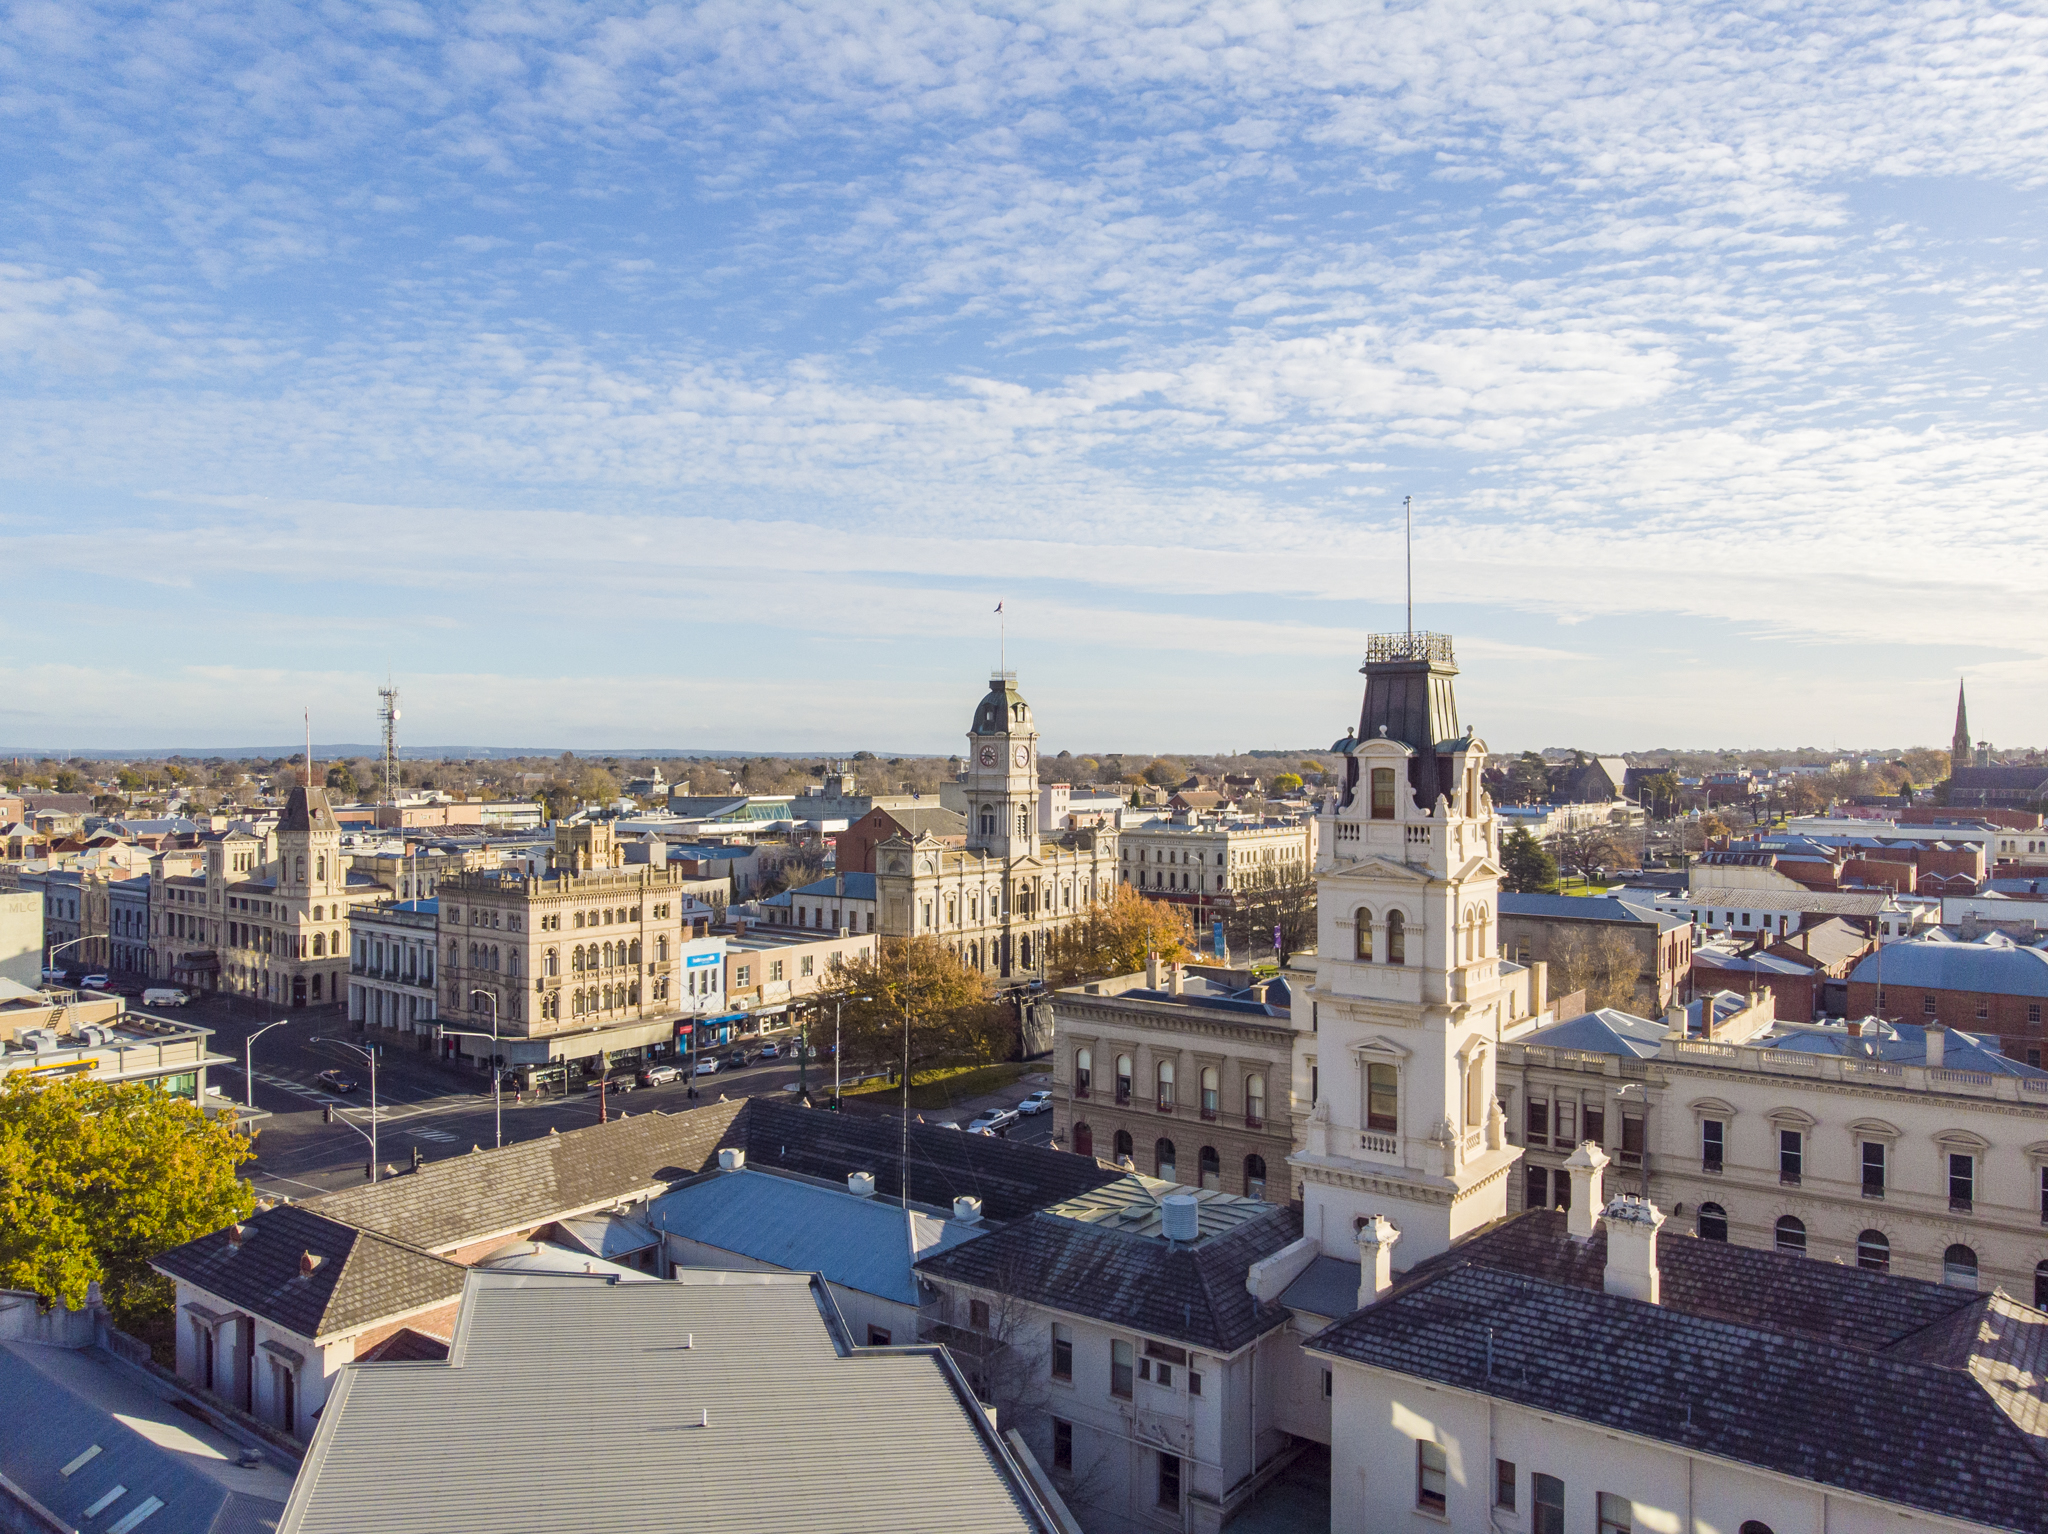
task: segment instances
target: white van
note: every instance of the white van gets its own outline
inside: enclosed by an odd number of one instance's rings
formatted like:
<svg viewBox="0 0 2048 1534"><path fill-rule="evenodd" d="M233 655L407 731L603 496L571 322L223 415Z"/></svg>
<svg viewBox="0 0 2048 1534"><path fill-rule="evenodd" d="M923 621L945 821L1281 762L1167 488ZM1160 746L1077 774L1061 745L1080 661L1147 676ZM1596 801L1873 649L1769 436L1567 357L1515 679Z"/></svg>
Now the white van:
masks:
<svg viewBox="0 0 2048 1534"><path fill-rule="evenodd" d="M190 1002L190 996L185 990L174 988L148 988L143 991L141 1001L144 1006L182 1007Z"/></svg>

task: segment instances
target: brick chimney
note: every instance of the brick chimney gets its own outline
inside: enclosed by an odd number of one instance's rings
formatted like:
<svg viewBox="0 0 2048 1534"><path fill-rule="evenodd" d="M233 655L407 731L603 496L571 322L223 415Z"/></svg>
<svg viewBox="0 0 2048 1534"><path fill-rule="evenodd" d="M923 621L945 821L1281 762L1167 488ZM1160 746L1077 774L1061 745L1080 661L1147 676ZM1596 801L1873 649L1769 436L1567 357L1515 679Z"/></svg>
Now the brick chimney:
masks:
<svg viewBox="0 0 2048 1534"><path fill-rule="evenodd" d="M1160 960L1156 951L1148 953L1146 961L1146 988L1155 990L1159 988L1160 980Z"/></svg>
<svg viewBox="0 0 2048 1534"><path fill-rule="evenodd" d="M1657 1304L1660 1300L1660 1279L1656 1256L1657 1233L1666 1219L1651 1201L1632 1195L1617 1195L1600 1214L1608 1238L1603 1285L1604 1291Z"/></svg>
<svg viewBox="0 0 2048 1534"><path fill-rule="evenodd" d="M1563 1165L1570 1176L1570 1204L1567 1213L1567 1231L1574 1239L1587 1240L1593 1235L1596 1216L1603 1203L1603 1174L1611 1159L1596 1144L1590 1140L1581 1142Z"/></svg>
<svg viewBox="0 0 2048 1534"><path fill-rule="evenodd" d="M1392 1285L1391 1252L1401 1233L1385 1216L1375 1215L1361 1221L1356 1237L1361 1263L1358 1304L1361 1309L1369 1306L1388 1292Z"/></svg>

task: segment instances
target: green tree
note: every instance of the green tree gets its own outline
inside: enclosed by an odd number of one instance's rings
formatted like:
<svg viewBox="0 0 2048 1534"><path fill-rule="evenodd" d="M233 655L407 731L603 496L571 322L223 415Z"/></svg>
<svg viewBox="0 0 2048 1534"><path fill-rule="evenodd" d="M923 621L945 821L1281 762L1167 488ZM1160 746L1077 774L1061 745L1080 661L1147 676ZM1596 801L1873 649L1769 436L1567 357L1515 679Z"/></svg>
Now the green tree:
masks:
<svg viewBox="0 0 2048 1534"><path fill-rule="evenodd" d="M1163 788L1178 787L1188 776L1184 767L1170 759L1161 758L1150 764L1142 773L1142 781Z"/></svg>
<svg viewBox="0 0 2048 1534"><path fill-rule="evenodd" d="M77 771L67 768L58 771L54 778L54 788L56 793L69 794L81 792L84 780Z"/></svg>
<svg viewBox="0 0 2048 1534"><path fill-rule="evenodd" d="M583 801L608 805L619 797L620 789L616 779L608 770L593 766L584 769L577 780L576 791Z"/></svg>
<svg viewBox="0 0 2048 1534"><path fill-rule="evenodd" d="M325 783L326 787L352 797L356 794L358 787L357 782L349 764L345 761L338 760L329 766L325 775Z"/></svg>
<svg viewBox="0 0 2048 1534"><path fill-rule="evenodd" d="M1558 862L1525 827L1515 827L1502 841L1503 891L1509 893L1538 893L1554 890L1558 876Z"/></svg>
<svg viewBox="0 0 2048 1534"><path fill-rule="evenodd" d="M1288 771L1276 775L1273 781L1273 789L1276 794L1288 794L1300 791L1304 785L1304 778L1299 774Z"/></svg>
<svg viewBox="0 0 2048 1534"><path fill-rule="evenodd" d="M1507 802L1522 804L1533 804L1547 801L1551 791L1550 769L1539 753L1523 752L1507 769Z"/></svg>
<svg viewBox="0 0 2048 1534"><path fill-rule="evenodd" d="M849 1063L871 1069L903 1067L907 1038L911 1073L942 1067L991 1064L1009 1057L1016 1044L1015 1012L994 1002L988 982L934 937L920 936L909 939L882 939L871 956L835 960L819 993L822 1014L837 1016L842 1054Z"/></svg>
<svg viewBox="0 0 2048 1534"><path fill-rule="evenodd" d="M1638 785L1638 798L1646 810L1656 818L1669 819L1677 802L1680 788L1676 774L1668 769L1642 777Z"/></svg>
<svg viewBox="0 0 2048 1534"><path fill-rule="evenodd" d="M118 1326L141 1335L162 1330L170 1315L171 1285L146 1266L151 1256L242 1218L253 1209L253 1192L235 1170L252 1155L247 1138L206 1117L196 1105L148 1085L77 1080L38 1086L16 1073L0 1085L0 1285L33 1291L51 1303L83 1305L88 1284L97 1280Z"/></svg>

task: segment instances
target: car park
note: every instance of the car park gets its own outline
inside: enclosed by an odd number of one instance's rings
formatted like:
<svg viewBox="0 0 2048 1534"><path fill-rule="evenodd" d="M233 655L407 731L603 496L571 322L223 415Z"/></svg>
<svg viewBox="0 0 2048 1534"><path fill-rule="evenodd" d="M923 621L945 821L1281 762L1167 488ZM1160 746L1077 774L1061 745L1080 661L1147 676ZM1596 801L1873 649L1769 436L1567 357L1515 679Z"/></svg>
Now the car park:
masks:
<svg viewBox="0 0 2048 1534"><path fill-rule="evenodd" d="M338 1093L349 1093L358 1090L359 1083L340 1070L331 1068L317 1073L316 1081L327 1090Z"/></svg>
<svg viewBox="0 0 2048 1534"><path fill-rule="evenodd" d="M994 1109L981 1114L968 1125L969 1132L995 1134L1019 1123L1018 1113L1010 1109Z"/></svg>
<svg viewBox="0 0 2048 1534"><path fill-rule="evenodd" d="M717 1074L721 1068L722 1062L716 1057L706 1057L698 1062L693 1073L698 1076L708 1076Z"/></svg>
<svg viewBox="0 0 2048 1534"><path fill-rule="evenodd" d="M1048 1090L1041 1090L1031 1094L1016 1105L1016 1112L1022 1115L1034 1115L1051 1111L1053 1106L1052 1093Z"/></svg>
<svg viewBox="0 0 2048 1534"><path fill-rule="evenodd" d="M643 1068L639 1074L639 1085L651 1087L671 1083L681 1078L682 1072L680 1068L672 1064L655 1064Z"/></svg>

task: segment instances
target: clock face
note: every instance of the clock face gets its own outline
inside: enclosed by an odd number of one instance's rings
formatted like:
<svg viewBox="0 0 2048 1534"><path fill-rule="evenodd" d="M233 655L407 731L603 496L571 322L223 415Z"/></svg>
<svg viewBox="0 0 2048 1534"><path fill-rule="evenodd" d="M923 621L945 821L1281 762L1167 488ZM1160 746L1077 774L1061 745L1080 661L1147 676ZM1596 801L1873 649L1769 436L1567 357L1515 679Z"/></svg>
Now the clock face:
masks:
<svg viewBox="0 0 2048 1534"><path fill-rule="evenodd" d="M1027 746L1019 745L1014 748L1013 759L1017 767L1022 768L1027 766L1029 761L1029 752Z"/></svg>
<svg viewBox="0 0 2048 1534"><path fill-rule="evenodd" d="M997 760L997 754L994 747L986 745L981 748L979 755L980 762L985 767L991 767L995 765Z"/></svg>

